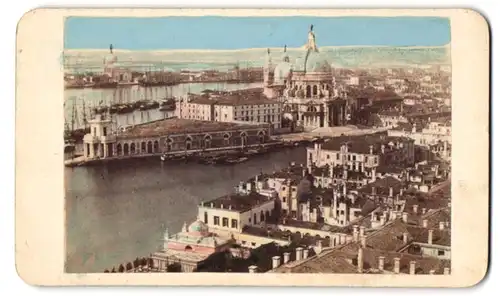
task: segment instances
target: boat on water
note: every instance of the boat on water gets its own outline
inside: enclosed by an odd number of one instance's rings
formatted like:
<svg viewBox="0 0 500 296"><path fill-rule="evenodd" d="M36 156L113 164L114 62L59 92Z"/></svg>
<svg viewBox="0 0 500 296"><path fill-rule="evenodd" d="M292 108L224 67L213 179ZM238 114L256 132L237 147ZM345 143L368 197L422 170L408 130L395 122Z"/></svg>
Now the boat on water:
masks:
<svg viewBox="0 0 500 296"><path fill-rule="evenodd" d="M225 159L225 164L236 164L244 162L248 160L248 158L246 157L230 157Z"/></svg>
<svg viewBox="0 0 500 296"><path fill-rule="evenodd" d="M113 82L100 82L96 83L91 87L96 88L117 88L118 84L118 82L111 81Z"/></svg>

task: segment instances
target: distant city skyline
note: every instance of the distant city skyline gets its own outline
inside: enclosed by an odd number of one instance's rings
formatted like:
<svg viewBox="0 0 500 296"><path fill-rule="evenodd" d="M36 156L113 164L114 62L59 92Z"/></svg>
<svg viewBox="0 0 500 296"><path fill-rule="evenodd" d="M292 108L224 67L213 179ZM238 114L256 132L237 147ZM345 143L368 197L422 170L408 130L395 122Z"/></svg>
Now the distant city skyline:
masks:
<svg viewBox="0 0 500 296"><path fill-rule="evenodd" d="M290 48L302 47L306 42L307 33L311 24L314 26L318 47L335 46L392 46L396 47L415 46L442 46L450 43L451 35L449 19L433 17L229 17L208 16L202 17L125 18L68 17L65 22L64 49L108 49L111 43L116 50L167 50L192 49L233 50L251 48L282 47L286 45Z"/></svg>

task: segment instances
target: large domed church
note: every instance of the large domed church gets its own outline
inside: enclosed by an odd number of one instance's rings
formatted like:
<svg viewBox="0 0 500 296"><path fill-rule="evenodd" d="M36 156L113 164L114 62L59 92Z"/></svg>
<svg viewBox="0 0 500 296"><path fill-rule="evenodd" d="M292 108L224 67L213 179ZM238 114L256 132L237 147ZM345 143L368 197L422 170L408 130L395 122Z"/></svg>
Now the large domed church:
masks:
<svg viewBox="0 0 500 296"><path fill-rule="evenodd" d="M317 47L315 34L311 25L304 51L296 60L292 62L285 46L280 62L273 66L269 48L265 57L264 72L264 93L268 98L277 99L283 103L283 117L291 120L295 126L300 126L307 130L311 130L322 127L329 127L345 125L347 114L347 101L342 89L336 87L332 68L327 55Z"/></svg>

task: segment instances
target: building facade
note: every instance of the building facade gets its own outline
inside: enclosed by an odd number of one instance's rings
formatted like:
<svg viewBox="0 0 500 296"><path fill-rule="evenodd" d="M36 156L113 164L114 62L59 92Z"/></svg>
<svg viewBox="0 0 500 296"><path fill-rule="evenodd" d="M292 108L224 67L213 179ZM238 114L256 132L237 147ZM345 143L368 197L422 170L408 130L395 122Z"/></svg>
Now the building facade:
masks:
<svg viewBox="0 0 500 296"><path fill-rule="evenodd" d="M270 138L270 126L266 124L242 124L221 122L201 121L182 119L165 119L131 127L123 131L118 132L114 130L112 121L101 115L90 121L91 132L84 136L84 157L89 160L94 159L119 158L125 158L139 156L169 154L177 154L250 147L265 144Z"/></svg>
<svg viewBox="0 0 500 296"><path fill-rule="evenodd" d="M346 98L334 82L333 71L327 56L318 49L314 33L311 26L304 54L292 63L285 49L281 62L274 66L271 61L269 49L266 55L264 66L264 93L267 97L275 99L283 103L283 116L293 122L296 126L300 126L307 130L312 130L317 128L338 126L347 124L349 109Z"/></svg>

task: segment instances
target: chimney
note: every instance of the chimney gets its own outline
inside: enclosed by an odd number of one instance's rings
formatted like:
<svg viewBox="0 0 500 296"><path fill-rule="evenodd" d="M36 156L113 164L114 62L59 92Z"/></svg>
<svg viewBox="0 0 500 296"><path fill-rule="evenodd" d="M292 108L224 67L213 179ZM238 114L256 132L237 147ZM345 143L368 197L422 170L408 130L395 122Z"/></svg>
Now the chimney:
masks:
<svg viewBox="0 0 500 296"><path fill-rule="evenodd" d="M408 213L404 212L402 214L402 219L404 223L407 223L408 221Z"/></svg>
<svg viewBox="0 0 500 296"><path fill-rule="evenodd" d="M301 247L297 247L296 250L296 261L298 261L302 260L302 254L303 248Z"/></svg>
<svg viewBox="0 0 500 296"><path fill-rule="evenodd" d="M376 195L376 188L374 185L371 189L372 195Z"/></svg>
<svg viewBox="0 0 500 296"><path fill-rule="evenodd" d="M413 212L416 214L418 214L418 205L413 205Z"/></svg>
<svg viewBox="0 0 500 296"><path fill-rule="evenodd" d="M444 230L445 228L445 222L439 222L439 230Z"/></svg>
<svg viewBox="0 0 500 296"><path fill-rule="evenodd" d="M404 190L403 192L403 188L401 188L400 191L400 196L403 196Z"/></svg>
<svg viewBox="0 0 500 296"><path fill-rule="evenodd" d="M256 273L257 271L257 269L258 267L254 265L252 265L248 267L249 271L249 273Z"/></svg>
<svg viewBox="0 0 500 296"><path fill-rule="evenodd" d="M409 233L405 232L403 234L403 241L406 245L408 242L408 234Z"/></svg>
<svg viewBox="0 0 500 296"><path fill-rule="evenodd" d="M358 241L358 235L359 237L358 229L358 225L354 225L353 228L353 241L356 242Z"/></svg>
<svg viewBox="0 0 500 296"><path fill-rule="evenodd" d="M359 247L357 260L358 266L357 265L358 269L358 273L362 273L363 271L364 258L363 257L363 250L364 249L360 248Z"/></svg>
<svg viewBox="0 0 500 296"><path fill-rule="evenodd" d="M371 215L371 219L372 223L374 221L376 221L376 217L375 212L372 212Z"/></svg>
<svg viewBox="0 0 500 296"><path fill-rule="evenodd" d="M381 146L381 153L384 154L385 152L385 146L383 143Z"/></svg>
<svg viewBox="0 0 500 296"><path fill-rule="evenodd" d="M410 275L414 275L415 273L416 261L410 261L410 265L409 270Z"/></svg>
<svg viewBox="0 0 500 296"><path fill-rule="evenodd" d="M428 220L424 219L422 222L422 226L423 228L427 228L428 226Z"/></svg>
<svg viewBox="0 0 500 296"><path fill-rule="evenodd" d="M306 247L303 251L303 259L307 259L309 254L309 249L307 248Z"/></svg>
<svg viewBox="0 0 500 296"><path fill-rule="evenodd" d="M401 258L398 257L394 258L394 272L395 274L399 274L400 270L400 259Z"/></svg>
<svg viewBox="0 0 500 296"><path fill-rule="evenodd" d="M443 271L444 276L445 275L449 275L450 273L450 268L446 267L445 267Z"/></svg>
<svg viewBox="0 0 500 296"><path fill-rule="evenodd" d="M427 209L426 208L422 208L422 214L424 215L427 211Z"/></svg>
<svg viewBox="0 0 500 296"><path fill-rule="evenodd" d="M371 177L372 178L372 182L375 182L376 180L376 168L374 168L376 167L372 168ZM372 194L374 194L373 191Z"/></svg>
<svg viewBox="0 0 500 296"><path fill-rule="evenodd" d="M393 197L393 187L390 187L389 190L389 197Z"/></svg>
<svg viewBox="0 0 500 296"><path fill-rule="evenodd" d="M286 252L283 254L284 258L284 262L282 263L287 264L290 260L290 254L289 252Z"/></svg>
<svg viewBox="0 0 500 296"><path fill-rule="evenodd" d="M380 221L381 226L385 225L386 221L386 217L385 212L382 216L381 214Z"/></svg>
<svg viewBox="0 0 500 296"><path fill-rule="evenodd" d="M366 248L366 235L362 235L361 238L361 244L362 248Z"/></svg>
<svg viewBox="0 0 500 296"><path fill-rule="evenodd" d="M281 257L279 256L273 256L272 259L272 268L275 269L279 267L280 265L280 261Z"/></svg>
<svg viewBox="0 0 500 296"><path fill-rule="evenodd" d="M369 151L370 155L373 155L373 145L370 145L369 147Z"/></svg>
<svg viewBox="0 0 500 296"><path fill-rule="evenodd" d="M434 275L435 274L435 270L430 270L429 273L430 275Z"/></svg>
<svg viewBox="0 0 500 296"><path fill-rule="evenodd" d="M365 234L365 226L360 226L360 236L364 236Z"/></svg>
<svg viewBox="0 0 500 296"><path fill-rule="evenodd" d="M433 244L433 230L431 229L429 229L428 234L428 244L431 245Z"/></svg>
<svg viewBox="0 0 500 296"><path fill-rule="evenodd" d="M384 271L385 261L385 257L383 256L379 256L378 259L378 268L380 271Z"/></svg>

